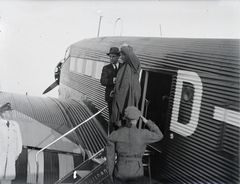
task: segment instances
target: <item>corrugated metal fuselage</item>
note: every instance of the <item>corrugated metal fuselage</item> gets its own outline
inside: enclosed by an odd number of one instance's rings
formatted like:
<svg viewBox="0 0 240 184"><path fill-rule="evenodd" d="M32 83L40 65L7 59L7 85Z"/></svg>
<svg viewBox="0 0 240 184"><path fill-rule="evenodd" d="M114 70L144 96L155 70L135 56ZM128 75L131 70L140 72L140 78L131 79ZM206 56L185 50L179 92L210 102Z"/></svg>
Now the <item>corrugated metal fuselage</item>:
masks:
<svg viewBox="0 0 240 184"><path fill-rule="evenodd" d="M104 88L99 81L102 67L110 62L106 54L111 46L119 46L125 42L132 46L142 65L141 85L142 89L142 97L139 107L146 116L156 122L164 134L164 139L158 143L149 146L155 153L151 163L156 180L167 180L173 183L239 183L239 130L240 126L239 85L240 68L239 51L240 40L222 39L188 39L166 38L145 38L123 37L108 37L88 39L75 43L68 48L66 58L61 70L59 95L64 98L68 98L86 102L90 108L101 109L107 104L104 100ZM106 110L101 115L105 118L102 122L103 128L108 119L108 114ZM150 102L147 106L145 98Z"/></svg>

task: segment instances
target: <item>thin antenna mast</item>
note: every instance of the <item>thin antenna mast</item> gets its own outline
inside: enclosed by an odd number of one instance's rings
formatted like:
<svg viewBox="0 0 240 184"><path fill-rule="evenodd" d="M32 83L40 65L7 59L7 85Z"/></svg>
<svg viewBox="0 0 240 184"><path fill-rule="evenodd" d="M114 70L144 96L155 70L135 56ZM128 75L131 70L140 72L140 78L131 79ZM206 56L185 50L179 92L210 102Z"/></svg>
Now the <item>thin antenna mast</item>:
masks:
<svg viewBox="0 0 240 184"><path fill-rule="evenodd" d="M99 37L100 30L101 24L101 20L103 16L100 16L99 22L98 31L97 37Z"/></svg>
<svg viewBox="0 0 240 184"><path fill-rule="evenodd" d="M160 36L162 36L161 24L159 24L160 32Z"/></svg>

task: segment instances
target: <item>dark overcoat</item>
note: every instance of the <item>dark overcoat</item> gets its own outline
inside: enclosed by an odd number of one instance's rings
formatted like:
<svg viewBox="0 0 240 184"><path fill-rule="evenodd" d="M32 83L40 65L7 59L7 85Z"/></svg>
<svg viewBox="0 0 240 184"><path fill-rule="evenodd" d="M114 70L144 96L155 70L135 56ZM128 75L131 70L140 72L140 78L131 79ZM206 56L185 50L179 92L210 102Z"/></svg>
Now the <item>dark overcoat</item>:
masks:
<svg viewBox="0 0 240 184"><path fill-rule="evenodd" d="M115 84L113 82L113 78L117 76L117 70L114 69L112 64L107 64L109 65L104 66L102 70L101 77L100 81L103 86L106 86L105 91L105 98L106 102L112 102L113 97L110 97L111 90L112 92Z"/></svg>
<svg viewBox="0 0 240 184"><path fill-rule="evenodd" d="M141 178L144 174L142 163L142 157L146 148L147 144L155 142L160 140L164 137L161 132L154 122L148 120L147 125L149 128L149 130L145 129L138 129L135 125L130 128L124 127L116 131L114 131L110 134L109 139L107 143L106 150L108 169L109 175L121 181L129 181L129 180L133 181ZM118 159L115 166L115 151L116 151Z"/></svg>
<svg viewBox="0 0 240 184"><path fill-rule="evenodd" d="M125 56L125 60L121 67L120 68L117 74L115 87L114 88L114 95L112 105L112 109L111 122L115 123L116 125L121 126L120 121L121 115L123 115L123 112L125 108L129 106L133 106L138 107L138 105L141 95L141 88L139 80L139 75L141 67L140 62L136 55L134 53L132 47L128 46L125 46L121 48L121 53L122 51Z"/></svg>

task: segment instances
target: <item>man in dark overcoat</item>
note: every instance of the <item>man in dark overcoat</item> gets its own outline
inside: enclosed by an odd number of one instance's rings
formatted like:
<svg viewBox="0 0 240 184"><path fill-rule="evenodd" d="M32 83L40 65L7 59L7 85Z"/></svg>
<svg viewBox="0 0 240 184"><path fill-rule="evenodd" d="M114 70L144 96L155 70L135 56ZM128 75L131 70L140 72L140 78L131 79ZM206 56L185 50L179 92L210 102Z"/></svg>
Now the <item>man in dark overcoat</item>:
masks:
<svg viewBox="0 0 240 184"><path fill-rule="evenodd" d="M163 135L159 129L155 124L155 123L150 120L148 120L142 116L140 111L134 106L130 106L125 109L124 113L126 121L128 126L122 127L122 128L112 132L109 137L106 147L106 152L108 169L109 175L114 183L133 183L140 184L143 176L144 176L144 172L142 162L142 157L146 148L147 144L159 141L163 138ZM147 125L149 129L138 129L136 126L139 116L143 121ZM115 165L115 151L117 155L117 162Z"/></svg>
<svg viewBox="0 0 240 184"><path fill-rule="evenodd" d="M118 70L119 69L121 64L119 63L120 51L118 47L111 47L109 53L105 53L109 56L110 60L110 64L106 65L103 67L100 81L102 85L106 87L105 90L105 100L108 104L109 119L111 117L112 111L113 92L113 89L116 82L116 78ZM111 129L114 129L115 124L111 124Z"/></svg>
<svg viewBox="0 0 240 184"><path fill-rule="evenodd" d="M112 107L112 111L111 122L115 122L114 123L119 126L122 126L121 122L124 109L129 106L134 106L138 107L138 105L141 95L141 88L139 80L139 75L141 67L140 61L133 51L132 47L126 44L124 44L121 48L121 58L123 62L121 67L118 72L116 79L116 82L114 90L114 95Z"/></svg>

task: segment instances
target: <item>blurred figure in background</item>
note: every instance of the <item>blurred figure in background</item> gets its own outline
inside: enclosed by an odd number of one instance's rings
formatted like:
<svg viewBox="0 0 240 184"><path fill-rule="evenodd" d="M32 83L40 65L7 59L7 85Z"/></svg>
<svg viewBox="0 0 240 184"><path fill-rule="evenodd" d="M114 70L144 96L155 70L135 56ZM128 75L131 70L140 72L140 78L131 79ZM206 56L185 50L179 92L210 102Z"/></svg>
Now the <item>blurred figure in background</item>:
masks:
<svg viewBox="0 0 240 184"><path fill-rule="evenodd" d="M15 162L22 151L22 141L21 134L18 123L17 122L12 120L12 111L11 104L10 103L6 103L0 107L0 157L1 161L0 164L0 178L1 184L10 184L13 179L15 179L16 174L15 163Z"/></svg>

